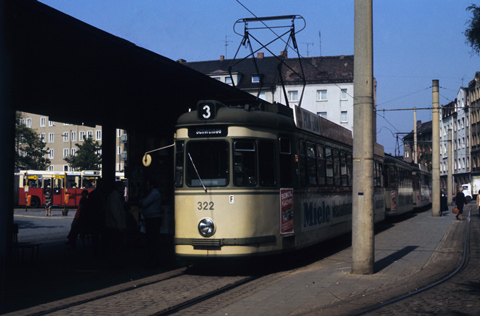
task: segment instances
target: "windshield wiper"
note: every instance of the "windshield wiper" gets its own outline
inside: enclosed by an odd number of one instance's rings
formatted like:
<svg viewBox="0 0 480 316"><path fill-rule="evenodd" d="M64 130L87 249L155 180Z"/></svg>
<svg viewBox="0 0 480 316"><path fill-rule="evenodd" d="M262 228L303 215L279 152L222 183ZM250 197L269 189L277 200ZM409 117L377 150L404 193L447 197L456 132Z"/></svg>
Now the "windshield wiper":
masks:
<svg viewBox="0 0 480 316"><path fill-rule="evenodd" d="M207 192L207 190L200 176L196 167L190 154L189 152L188 154L189 158L193 166L199 180L205 192Z"/></svg>

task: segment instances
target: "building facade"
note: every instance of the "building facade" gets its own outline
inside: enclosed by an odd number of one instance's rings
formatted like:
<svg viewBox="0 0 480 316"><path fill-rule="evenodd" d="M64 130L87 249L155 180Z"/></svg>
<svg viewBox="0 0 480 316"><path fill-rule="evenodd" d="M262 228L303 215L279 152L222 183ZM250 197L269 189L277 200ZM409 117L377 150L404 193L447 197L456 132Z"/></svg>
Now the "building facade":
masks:
<svg viewBox="0 0 480 316"><path fill-rule="evenodd" d="M457 94L457 99L442 107L439 126L440 130L440 166L441 188L446 190L448 171L452 167L452 193L455 193L462 184L471 183L471 173L472 169L471 160L471 132L468 90L467 88L460 88ZM451 132L451 148L452 152L448 152L449 138Z"/></svg>
<svg viewBox="0 0 480 316"><path fill-rule="evenodd" d="M403 138L404 146L404 161L411 163L415 163L415 158L416 156L417 165L423 170L427 171L431 171L432 140L432 121L430 121L423 123L421 121L417 121L417 145L415 148L415 143L414 130L408 134Z"/></svg>
<svg viewBox="0 0 480 316"><path fill-rule="evenodd" d="M64 159L75 154L78 148L75 144L81 145L85 138L92 137L93 140L102 143L102 127L98 125L93 127L81 125L76 125L54 121L49 119L49 117L31 113L22 112L22 118L21 123L35 130L46 144L48 151L47 157L52 162L47 170L62 172L73 171L71 167ZM127 136L125 130L117 129L116 146L116 171L124 171L127 157L126 153L127 149Z"/></svg>

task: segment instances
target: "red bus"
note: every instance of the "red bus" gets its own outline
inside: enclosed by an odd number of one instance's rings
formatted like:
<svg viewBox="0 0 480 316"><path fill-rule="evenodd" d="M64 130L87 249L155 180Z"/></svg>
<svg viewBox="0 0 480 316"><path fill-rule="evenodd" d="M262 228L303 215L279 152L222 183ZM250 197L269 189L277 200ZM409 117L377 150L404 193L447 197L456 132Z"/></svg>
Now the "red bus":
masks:
<svg viewBox="0 0 480 316"><path fill-rule="evenodd" d="M53 197L53 206L70 207L77 207L81 197L81 193L85 188L90 192L96 188L98 178L101 178L101 171L96 171L64 172L66 173L51 171L26 170L15 173L15 205L22 207L26 206L29 200L29 207L35 208L45 206L45 191L50 190Z"/></svg>

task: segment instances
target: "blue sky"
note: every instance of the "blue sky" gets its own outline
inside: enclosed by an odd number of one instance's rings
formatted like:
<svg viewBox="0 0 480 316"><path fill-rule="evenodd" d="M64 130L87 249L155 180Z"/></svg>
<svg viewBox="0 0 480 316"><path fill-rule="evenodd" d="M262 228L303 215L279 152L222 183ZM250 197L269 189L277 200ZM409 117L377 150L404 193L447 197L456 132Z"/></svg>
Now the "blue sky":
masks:
<svg viewBox="0 0 480 316"><path fill-rule="evenodd" d="M241 4L235 0L133 0L40 0L45 4L98 28L173 60L201 61L218 59L223 54L232 59L242 38L233 32L233 25L238 19L252 17L250 11L257 16L302 15L307 23L305 29L296 36L302 55L316 56L350 55L354 53L354 0L304 0L300 1L286 0L240 0ZM373 0L374 74L377 80L377 109L403 109L432 107L432 79L438 79L440 84L440 104L444 105L455 99L459 89L473 79L476 71L480 71L480 57L472 54L471 48L465 43L464 30L471 13L465 9L473 3L480 4L478 0ZM378 114L377 126L378 142L384 146L387 153L395 153L396 132L410 132L413 128L413 111L392 111ZM417 111L417 119L424 122L432 119L431 110ZM279 53L284 45L273 46L273 51ZM225 47L226 35L229 45ZM321 32L321 46L319 41Z"/></svg>

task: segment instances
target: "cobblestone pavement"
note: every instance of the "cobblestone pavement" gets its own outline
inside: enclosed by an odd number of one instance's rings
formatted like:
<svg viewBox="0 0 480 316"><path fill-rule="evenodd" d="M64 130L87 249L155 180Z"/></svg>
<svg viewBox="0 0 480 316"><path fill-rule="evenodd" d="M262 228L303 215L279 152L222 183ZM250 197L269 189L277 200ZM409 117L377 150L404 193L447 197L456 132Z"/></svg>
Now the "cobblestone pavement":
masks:
<svg viewBox="0 0 480 316"><path fill-rule="evenodd" d="M367 314L368 315L465 315L480 316L480 218L477 211L470 218L470 225L469 240L467 244L469 249L467 253L466 262L466 266L459 273L443 283L437 286L409 298L404 299L398 302Z"/></svg>

